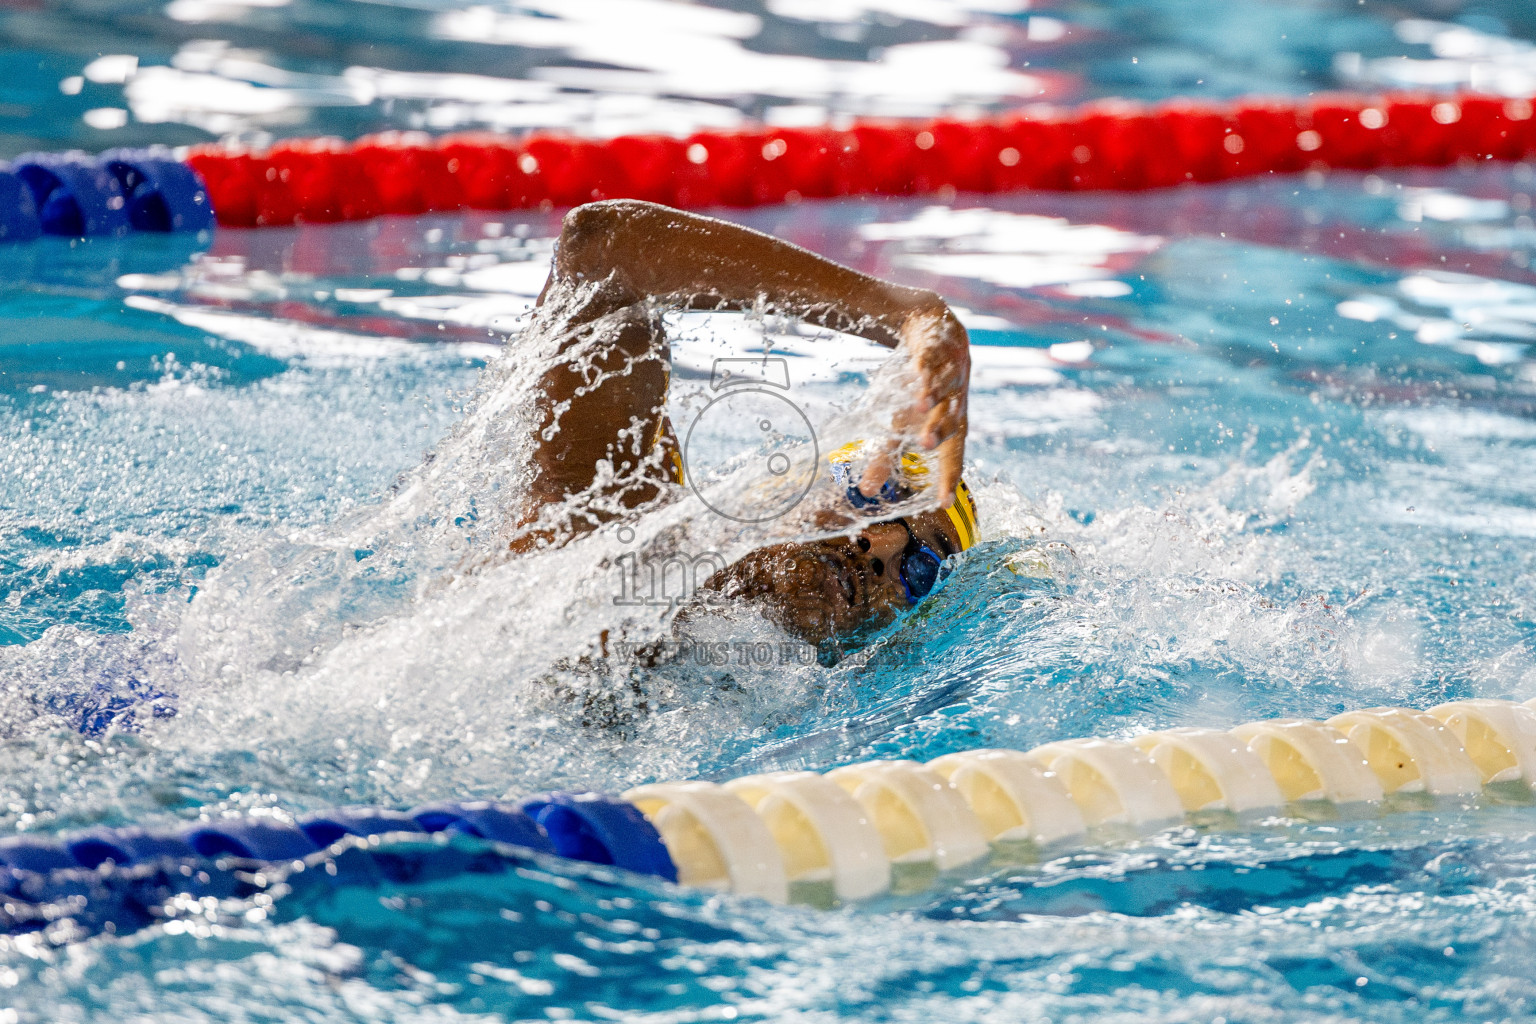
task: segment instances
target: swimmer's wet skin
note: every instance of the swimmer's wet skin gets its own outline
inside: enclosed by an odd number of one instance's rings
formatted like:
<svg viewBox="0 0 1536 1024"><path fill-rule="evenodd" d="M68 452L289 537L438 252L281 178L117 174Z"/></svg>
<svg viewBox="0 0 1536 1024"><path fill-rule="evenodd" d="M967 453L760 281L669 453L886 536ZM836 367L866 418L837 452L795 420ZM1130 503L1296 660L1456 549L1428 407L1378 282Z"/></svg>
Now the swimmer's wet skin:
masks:
<svg viewBox="0 0 1536 1024"><path fill-rule="evenodd" d="M665 418L668 348L660 317L661 310L759 310L788 315L880 343L905 353L915 385L891 421L891 436L915 437L926 454L920 463L941 497L941 508L873 523L852 536L759 549L708 582L711 590L759 603L770 620L814 643L888 623L936 585L941 561L975 542L975 506L960 480L967 424L968 336L938 294L884 281L842 266L792 244L734 224L641 201L609 201L578 207L567 214L536 315L567 334L561 362L542 379L529 522L543 509L578 498L580 518L541 528L515 547L557 543L656 499L667 485L676 444ZM864 445L860 478L847 481L851 501L878 504L883 489L903 481L895 443L883 440Z"/></svg>

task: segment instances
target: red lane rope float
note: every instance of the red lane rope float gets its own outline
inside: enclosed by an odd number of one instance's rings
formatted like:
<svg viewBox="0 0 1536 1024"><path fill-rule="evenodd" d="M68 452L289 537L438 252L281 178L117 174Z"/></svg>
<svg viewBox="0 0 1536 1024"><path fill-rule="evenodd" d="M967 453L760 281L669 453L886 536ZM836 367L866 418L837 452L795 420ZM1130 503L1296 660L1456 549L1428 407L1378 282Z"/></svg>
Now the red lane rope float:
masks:
<svg viewBox="0 0 1536 1024"><path fill-rule="evenodd" d="M220 223L229 226L288 225L473 208L496 211L569 206L606 198L640 198L686 208L765 205L836 196L936 194L1025 190L1137 190L1317 168L1360 169L1536 157L1536 122L1531 101L1473 94L1356 96L1327 94L1294 100L1245 100L1224 104L1180 100L1149 106L1114 99L1070 110L1032 109L989 120L865 121L846 129L798 128L703 132L681 139L653 135L594 140L547 132L526 135L387 133L348 143L332 139L288 140L260 153L213 145L193 148L186 161L204 177Z"/></svg>

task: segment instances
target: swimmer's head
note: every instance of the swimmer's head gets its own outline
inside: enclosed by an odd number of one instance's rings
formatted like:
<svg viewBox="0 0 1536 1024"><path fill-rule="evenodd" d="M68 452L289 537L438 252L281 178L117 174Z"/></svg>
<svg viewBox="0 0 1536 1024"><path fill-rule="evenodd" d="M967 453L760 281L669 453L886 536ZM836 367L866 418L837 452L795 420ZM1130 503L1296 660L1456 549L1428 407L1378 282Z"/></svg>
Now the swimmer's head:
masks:
<svg viewBox="0 0 1536 1024"><path fill-rule="evenodd" d="M868 442L856 441L839 447L828 455L835 482L843 489L846 500L856 509L890 509L894 513L897 506L910 499L925 483L929 470L925 458L918 453L904 452L892 477L883 484L879 493L867 498L858 487L854 472L870 454ZM977 517L975 501L964 481L960 478L957 482L950 505L943 510L952 525L959 550L964 551L977 543Z"/></svg>
<svg viewBox="0 0 1536 1024"><path fill-rule="evenodd" d="M900 509L921 488L928 469L921 455L904 454L898 471L874 498L865 497L856 487L856 472L863 460L864 446L857 443L838 449L829 456L834 478L849 504L876 518L853 535L805 543L778 545L754 552L724 572L717 588L730 595L760 602L770 616L785 628L815 644L884 626L927 596L947 573L946 560L977 543L976 504L964 482L958 484L951 507L903 514Z"/></svg>

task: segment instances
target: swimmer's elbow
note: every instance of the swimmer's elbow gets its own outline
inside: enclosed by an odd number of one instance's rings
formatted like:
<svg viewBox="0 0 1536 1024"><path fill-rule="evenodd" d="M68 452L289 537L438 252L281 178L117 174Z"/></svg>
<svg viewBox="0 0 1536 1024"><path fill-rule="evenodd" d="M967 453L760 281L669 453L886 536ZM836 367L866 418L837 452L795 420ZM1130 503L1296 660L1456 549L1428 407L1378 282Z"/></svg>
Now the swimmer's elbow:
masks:
<svg viewBox="0 0 1536 1024"><path fill-rule="evenodd" d="M595 225L610 226L628 221L638 217L670 209L658 204L642 200L621 198L596 201L573 207L564 217L562 226L565 231L587 229Z"/></svg>
<svg viewBox="0 0 1536 1024"><path fill-rule="evenodd" d="M563 245L578 246L609 233L625 219L628 200L606 200L577 206L568 211L563 218L560 240Z"/></svg>
<svg viewBox="0 0 1536 1024"><path fill-rule="evenodd" d="M950 313L948 304L940 294L930 289L920 288L913 290L912 305L916 314L942 318Z"/></svg>
<svg viewBox="0 0 1536 1024"><path fill-rule="evenodd" d="M571 274L588 278L605 276L624 261L626 228L664 208L640 200L614 199L585 204L571 209L563 219L557 259L561 269Z"/></svg>
<svg viewBox="0 0 1536 1024"><path fill-rule="evenodd" d="M938 322L945 330L964 334L964 329L959 320L942 295L929 289L913 288L908 290L904 300L908 316Z"/></svg>
<svg viewBox="0 0 1536 1024"><path fill-rule="evenodd" d="M564 217L556 251L555 270L561 276L576 280L605 275L604 265L610 260L609 247L616 221L615 213L606 209L607 203L594 203L573 208Z"/></svg>

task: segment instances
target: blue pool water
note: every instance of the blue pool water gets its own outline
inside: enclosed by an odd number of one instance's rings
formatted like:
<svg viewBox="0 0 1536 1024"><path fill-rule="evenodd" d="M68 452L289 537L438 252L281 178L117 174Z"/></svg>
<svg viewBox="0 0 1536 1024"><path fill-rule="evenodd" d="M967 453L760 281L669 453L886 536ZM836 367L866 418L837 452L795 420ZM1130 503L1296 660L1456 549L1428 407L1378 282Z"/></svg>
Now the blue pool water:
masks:
<svg viewBox="0 0 1536 1024"><path fill-rule="evenodd" d="M973 330L970 463L986 536L938 593L864 654L837 665L673 665L629 675L575 660L603 629L641 640L667 628L664 614L613 604L616 536L510 564L489 558L521 466L516 339L547 264L558 213L463 216L0 249L0 829L49 835L97 823L162 825L228 811L292 814L352 801L392 805L812 766L1054 740L1465 697L1536 697L1536 286L1531 167L1491 166L1259 180L1141 195L1043 195L814 203L728 215L861 268L944 292ZM1374 816L1223 818L982 864L855 908L774 907L565 864L508 861L502 872L375 888L275 889L250 902L169 906L167 923L122 938L54 932L0 940L0 1021L123 1021L1492 1021L1536 1018L1536 806L1510 792ZM1043 90L1053 99L1497 80L1513 89L1536 74L1535 26L1523 4L938 3L508 4L175 1L163 8L114 3L0 5L0 150L211 138L572 122L589 131L1009 106ZM871 352L856 342L730 316L676 318L674 420L698 411L712 358L771 346L787 359L797 400L829 434L854 426ZM682 500L641 531L640 551L663 551L677 533L730 552L754 539ZM764 622L729 610L688 627L709 642L781 640ZM933 86L902 93L871 55L926 70Z"/></svg>

